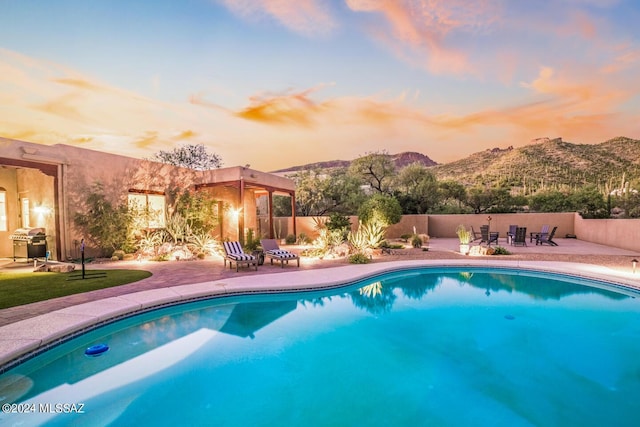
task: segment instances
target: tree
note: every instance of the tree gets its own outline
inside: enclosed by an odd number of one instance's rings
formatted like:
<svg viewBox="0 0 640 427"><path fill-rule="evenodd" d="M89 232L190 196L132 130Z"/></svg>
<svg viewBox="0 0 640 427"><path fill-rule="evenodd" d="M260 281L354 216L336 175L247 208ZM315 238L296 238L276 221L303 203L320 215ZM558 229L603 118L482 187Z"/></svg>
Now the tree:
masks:
<svg viewBox="0 0 640 427"><path fill-rule="evenodd" d="M474 187L469 189L467 198L465 203L475 211L473 212L477 214L485 212L491 212L492 208L510 205L510 194L506 188L494 188Z"/></svg>
<svg viewBox="0 0 640 427"><path fill-rule="evenodd" d="M361 180L379 193L389 194L391 181L396 174L396 170L395 165L389 156L386 152L376 152L367 154L356 159L352 162L349 168L349 173Z"/></svg>
<svg viewBox="0 0 640 427"><path fill-rule="evenodd" d="M182 190L176 187L168 189L170 208L171 211L178 214L187 221L190 228L193 233L211 233L218 225L218 219L220 214L217 201L207 192L192 192L188 189Z"/></svg>
<svg viewBox="0 0 640 427"><path fill-rule="evenodd" d="M161 150L153 155L151 160L191 169L203 171L222 167L222 159L216 154L208 153L204 144L189 144L177 147L170 151L165 151Z"/></svg>
<svg viewBox="0 0 640 427"><path fill-rule="evenodd" d="M440 212L457 213L463 212L463 206L467 197L467 193L464 185L456 181L450 180L438 181L438 185L441 199L439 208Z"/></svg>
<svg viewBox="0 0 640 427"><path fill-rule="evenodd" d="M104 189L101 183L95 183L89 192L85 203L86 209L85 213L80 212L76 212L74 219L75 224L80 228L94 246L99 249L101 255L109 255L115 250L123 249L128 250L135 213L129 211L127 204L120 204L115 206L105 197Z"/></svg>
<svg viewBox="0 0 640 427"><path fill-rule="evenodd" d="M364 202L361 206L358 212L359 219L363 223L368 223L372 222L379 223L386 226L400 222L402 215L402 209L398 201L393 197L382 194L375 194Z"/></svg>
<svg viewBox="0 0 640 427"><path fill-rule="evenodd" d="M394 194L402 207L404 214L424 214L434 209L441 199L437 181L434 175L423 165L419 163L413 163L403 168L397 176L395 190Z"/></svg>
<svg viewBox="0 0 640 427"><path fill-rule="evenodd" d="M605 199L599 190L595 186L591 185L591 186L584 187L571 194L569 198L575 210L584 218L607 218L610 216Z"/></svg>
<svg viewBox="0 0 640 427"><path fill-rule="evenodd" d="M556 190L551 190L549 191L543 191L535 194L530 197L530 210L537 212L567 212L572 210L572 206L567 194Z"/></svg>
<svg viewBox="0 0 640 427"><path fill-rule="evenodd" d="M346 173L345 169L338 169L327 173L318 169L301 171L292 176L296 184L296 204L297 214L301 216L321 216L330 213L353 214L365 196L356 179Z"/></svg>

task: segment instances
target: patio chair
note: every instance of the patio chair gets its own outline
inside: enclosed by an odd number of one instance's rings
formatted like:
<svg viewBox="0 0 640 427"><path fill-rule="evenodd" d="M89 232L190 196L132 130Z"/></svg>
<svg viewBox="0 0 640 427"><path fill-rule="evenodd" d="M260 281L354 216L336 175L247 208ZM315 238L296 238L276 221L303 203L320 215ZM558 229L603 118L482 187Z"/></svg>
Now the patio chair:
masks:
<svg viewBox="0 0 640 427"><path fill-rule="evenodd" d="M540 245L544 244L548 244L554 246L559 246L553 240L553 238L557 229L557 227L553 227L552 231L546 235L542 235L536 239L536 245L540 244Z"/></svg>
<svg viewBox="0 0 640 427"><path fill-rule="evenodd" d="M284 264L289 262L291 260L296 260L298 268L300 265L300 260L298 255L286 250L280 249L278 244L275 239L264 239L260 241L262 247L265 252L265 256L269 258L273 266L273 260L280 261L282 269L284 268Z"/></svg>
<svg viewBox="0 0 640 427"><path fill-rule="evenodd" d="M480 232L477 232L475 231L473 226L471 226L472 238L472 242L477 240L482 239L482 236Z"/></svg>
<svg viewBox="0 0 640 427"><path fill-rule="evenodd" d="M516 230L513 237L510 243L514 246L527 246L526 241L526 227L516 227Z"/></svg>
<svg viewBox="0 0 640 427"><path fill-rule="evenodd" d="M223 242L223 245L225 252L224 262L226 267L227 260L231 269L234 261L236 264L236 271L239 272L239 266L246 264L247 268L254 264L256 272L258 267L258 261L256 257L252 255L247 254L243 251L242 247L238 241L232 241L228 242Z"/></svg>
<svg viewBox="0 0 640 427"><path fill-rule="evenodd" d="M509 230L507 233L507 244L513 244L513 240L515 236L518 226L516 225L511 225L509 226Z"/></svg>
<svg viewBox="0 0 640 427"><path fill-rule="evenodd" d="M481 237L481 241L480 243L486 242L489 247L493 241L498 245L499 233L500 232L490 232L489 230L489 226L487 225L482 225L480 228Z"/></svg>
<svg viewBox="0 0 640 427"><path fill-rule="evenodd" d="M531 232L530 235L530 244L535 238L537 243L538 238L545 235L548 235L549 231L549 225L544 224L546 225L543 225L540 232Z"/></svg>

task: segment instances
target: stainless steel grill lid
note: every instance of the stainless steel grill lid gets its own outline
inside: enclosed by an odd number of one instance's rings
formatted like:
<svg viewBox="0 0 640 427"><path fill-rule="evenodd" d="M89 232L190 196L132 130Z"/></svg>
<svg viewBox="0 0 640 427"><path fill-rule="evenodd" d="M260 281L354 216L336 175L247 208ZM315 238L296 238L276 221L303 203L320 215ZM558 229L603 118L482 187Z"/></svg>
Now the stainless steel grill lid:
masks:
<svg viewBox="0 0 640 427"><path fill-rule="evenodd" d="M20 240L27 241L31 240L36 236L45 235L45 228L19 228L14 231L9 237L9 239L14 240Z"/></svg>

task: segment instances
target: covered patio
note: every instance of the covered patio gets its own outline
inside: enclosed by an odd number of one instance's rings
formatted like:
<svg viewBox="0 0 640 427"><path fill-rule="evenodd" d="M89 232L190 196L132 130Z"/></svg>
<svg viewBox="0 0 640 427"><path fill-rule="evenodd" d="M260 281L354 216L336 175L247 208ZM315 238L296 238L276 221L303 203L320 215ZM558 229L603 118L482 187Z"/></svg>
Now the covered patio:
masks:
<svg viewBox="0 0 640 427"><path fill-rule="evenodd" d="M237 240L244 244L246 239L248 230L252 229L254 238L266 237L271 238L285 238L278 231L274 217L274 195L283 195L290 198L291 214L290 222L284 230L291 230L291 234L297 235L295 209L295 185L292 180L245 167L231 167L204 172L199 183L195 184L196 191L206 191L215 198L222 201L219 207L220 228L219 232L221 240Z"/></svg>

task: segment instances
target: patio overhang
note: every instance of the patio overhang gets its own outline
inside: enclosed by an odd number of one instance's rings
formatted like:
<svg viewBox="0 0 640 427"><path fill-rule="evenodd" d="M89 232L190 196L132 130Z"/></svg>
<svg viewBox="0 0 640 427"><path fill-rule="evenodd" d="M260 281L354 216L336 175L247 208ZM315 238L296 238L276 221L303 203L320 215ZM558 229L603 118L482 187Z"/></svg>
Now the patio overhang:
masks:
<svg viewBox="0 0 640 427"><path fill-rule="evenodd" d="M273 194L283 194L291 197L291 205L293 225L293 234L297 236L295 208L295 183L290 179L244 167L232 167L203 172L202 181L194 186L196 190L207 188L225 187L233 189L237 198L236 203L239 211L238 220L238 234L240 242L244 244L244 231L246 219L245 198L246 191L251 190L256 195L266 195L268 202L268 212L269 238L274 238Z"/></svg>

